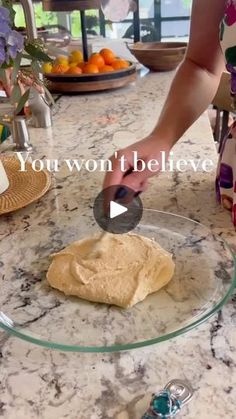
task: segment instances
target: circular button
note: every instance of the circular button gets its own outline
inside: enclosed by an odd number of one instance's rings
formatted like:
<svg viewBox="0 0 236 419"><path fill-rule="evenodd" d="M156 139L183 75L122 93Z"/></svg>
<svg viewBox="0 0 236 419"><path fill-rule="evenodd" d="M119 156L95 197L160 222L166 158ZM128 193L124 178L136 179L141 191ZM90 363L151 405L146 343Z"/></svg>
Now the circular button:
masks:
<svg viewBox="0 0 236 419"><path fill-rule="evenodd" d="M107 232L115 234L121 234L130 232L138 225L142 217L143 211L143 206L139 194L127 187L120 185L112 186L101 191L95 200L93 210L95 220L100 227Z"/></svg>

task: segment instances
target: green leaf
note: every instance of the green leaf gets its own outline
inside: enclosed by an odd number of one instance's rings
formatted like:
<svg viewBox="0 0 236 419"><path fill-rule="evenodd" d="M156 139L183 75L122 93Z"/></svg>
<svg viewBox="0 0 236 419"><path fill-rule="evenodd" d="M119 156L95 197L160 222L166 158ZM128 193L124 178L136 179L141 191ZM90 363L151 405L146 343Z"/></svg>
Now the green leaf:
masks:
<svg viewBox="0 0 236 419"><path fill-rule="evenodd" d="M228 63L234 66L236 65L236 46L232 47L231 47L227 49L226 48L225 55L226 59L227 63Z"/></svg>
<svg viewBox="0 0 236 419"><path fill-rule="evenodd" d="M53 60L45 53L43 51L32 44L29 44L25 45L25 51L33 58L35 58L40 61L45 62L52 62Z"/></svg>
<svg viewBox="0 0 236 419"><path fill-rule="evenodd" d="M15 84L12 91L10 98L11 105L12 104L18 103L21 97L21 92L20 88L18 84Z"/></svg>
<svg viewBox="0 0 236 419"><path fill-rule="evenodd" d="M26 90L24 94L21 97L19 101L16 109L15 112L16 115L20 113L23 108L25 104L28 100L29 99L30 89Z"/></svg>
<svg viewBox="0 0 236 419"><path fill-rule="evenodd" d="M18 53L15 60L14 61L13 69L12 74L12 82L15 83L17 79L17 77L20 67L22 55L21 53Z"/></svg>
<svg viewBox="0 0 236 419"><path fill-rule="evenodd" d="M12 59L10 58L8 65L7 63L3 63L1 66L1 68L7 69L8 68L12 67L14 63Z"/></svg>

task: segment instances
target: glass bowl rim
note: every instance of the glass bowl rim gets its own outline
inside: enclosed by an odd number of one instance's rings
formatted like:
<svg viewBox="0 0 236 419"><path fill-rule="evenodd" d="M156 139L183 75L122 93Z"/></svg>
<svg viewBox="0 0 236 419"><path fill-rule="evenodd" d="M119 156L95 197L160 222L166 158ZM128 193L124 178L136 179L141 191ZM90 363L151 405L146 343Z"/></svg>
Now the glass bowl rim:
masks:
<svg viewBox="0 0 236 419"><path fill-rule="evenodd" d="M236 255L226 241L220 236L212 231L210 228L199 222L187 217L169 212L148 208L144 208L144 212L153 212L182 219L197 225L209 231L210 234L218 237L229 251L232 257L234 264L231 284L227 292L219 303L215 305L212 309L197 320L175 331L163 335L156 338L149 339L126 344L119 344L107 346L91 346L69 345L51 342L41 339L33 337L19 331L13 327L8 326L0 321L0 328L11 335L20 338L20 339L48 349L53 349L65 352L96 353L106 353L126 351L146 347L163 342L184 334L205 322L222 308L227 302L236 286Z"/></svg>

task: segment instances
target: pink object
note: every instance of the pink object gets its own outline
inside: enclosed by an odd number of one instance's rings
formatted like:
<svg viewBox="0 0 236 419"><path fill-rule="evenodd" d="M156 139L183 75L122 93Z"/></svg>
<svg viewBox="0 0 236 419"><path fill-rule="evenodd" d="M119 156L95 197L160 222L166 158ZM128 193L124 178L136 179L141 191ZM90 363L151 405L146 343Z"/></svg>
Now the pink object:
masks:
<svg viewBox="0 0 236 419"><path fill-rule="evenodd" d="M225 16L226 14L225 21L228 26L232 26L236 21L236 4L235 0L229 0L226 7L226 11Z"/></svg>
<svg viewBox="0 0 236 419"><path fill-rule="evenodd" d="M236 204L234 204L232 211L232 220L235 227L236 225Z"/></svg>
<svg viewBox="0 0 236 419"><path fill-rule="evenodd" d="M221 144L216 179L216 192L217 198L224 208L231 211L233 224L236 226L236 122L234 122L231 127L228 136L227 134ZM222 44L221 44L223 53L226 59L226 68L231 74L231 89L232 101L235 106L236 102L236 55L235 57L236 45L235 33L236 25L236 0L225 0L225 5L226 3L224 18L222 19L220 32Z"/></svg>

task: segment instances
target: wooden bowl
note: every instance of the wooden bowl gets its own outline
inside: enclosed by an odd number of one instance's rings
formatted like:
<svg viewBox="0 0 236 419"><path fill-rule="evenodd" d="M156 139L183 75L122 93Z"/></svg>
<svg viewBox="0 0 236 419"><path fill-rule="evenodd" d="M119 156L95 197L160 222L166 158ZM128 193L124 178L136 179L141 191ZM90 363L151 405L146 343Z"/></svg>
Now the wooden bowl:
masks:
<svg viewBox="0 0 236 419"><path fill-rule="evenodd" d="M176 69L177 67L184 58L187 46L187 43L181 42L156 42L146 43L138 42L127 46L131 53L135 56L138 61L146 67L153 71L168 71Z"/></svg>
<svg viewBox="0 0 236 419"><path fill-rule="evenodd" d="M45 74L45 76L49 82L48 89L53 93L83 93L90 92L103 91L113 89L117 89L126 85L136 80L136 65L131 63L129 68L112 72L104 73L92 74L70 75Z"/></svg>

